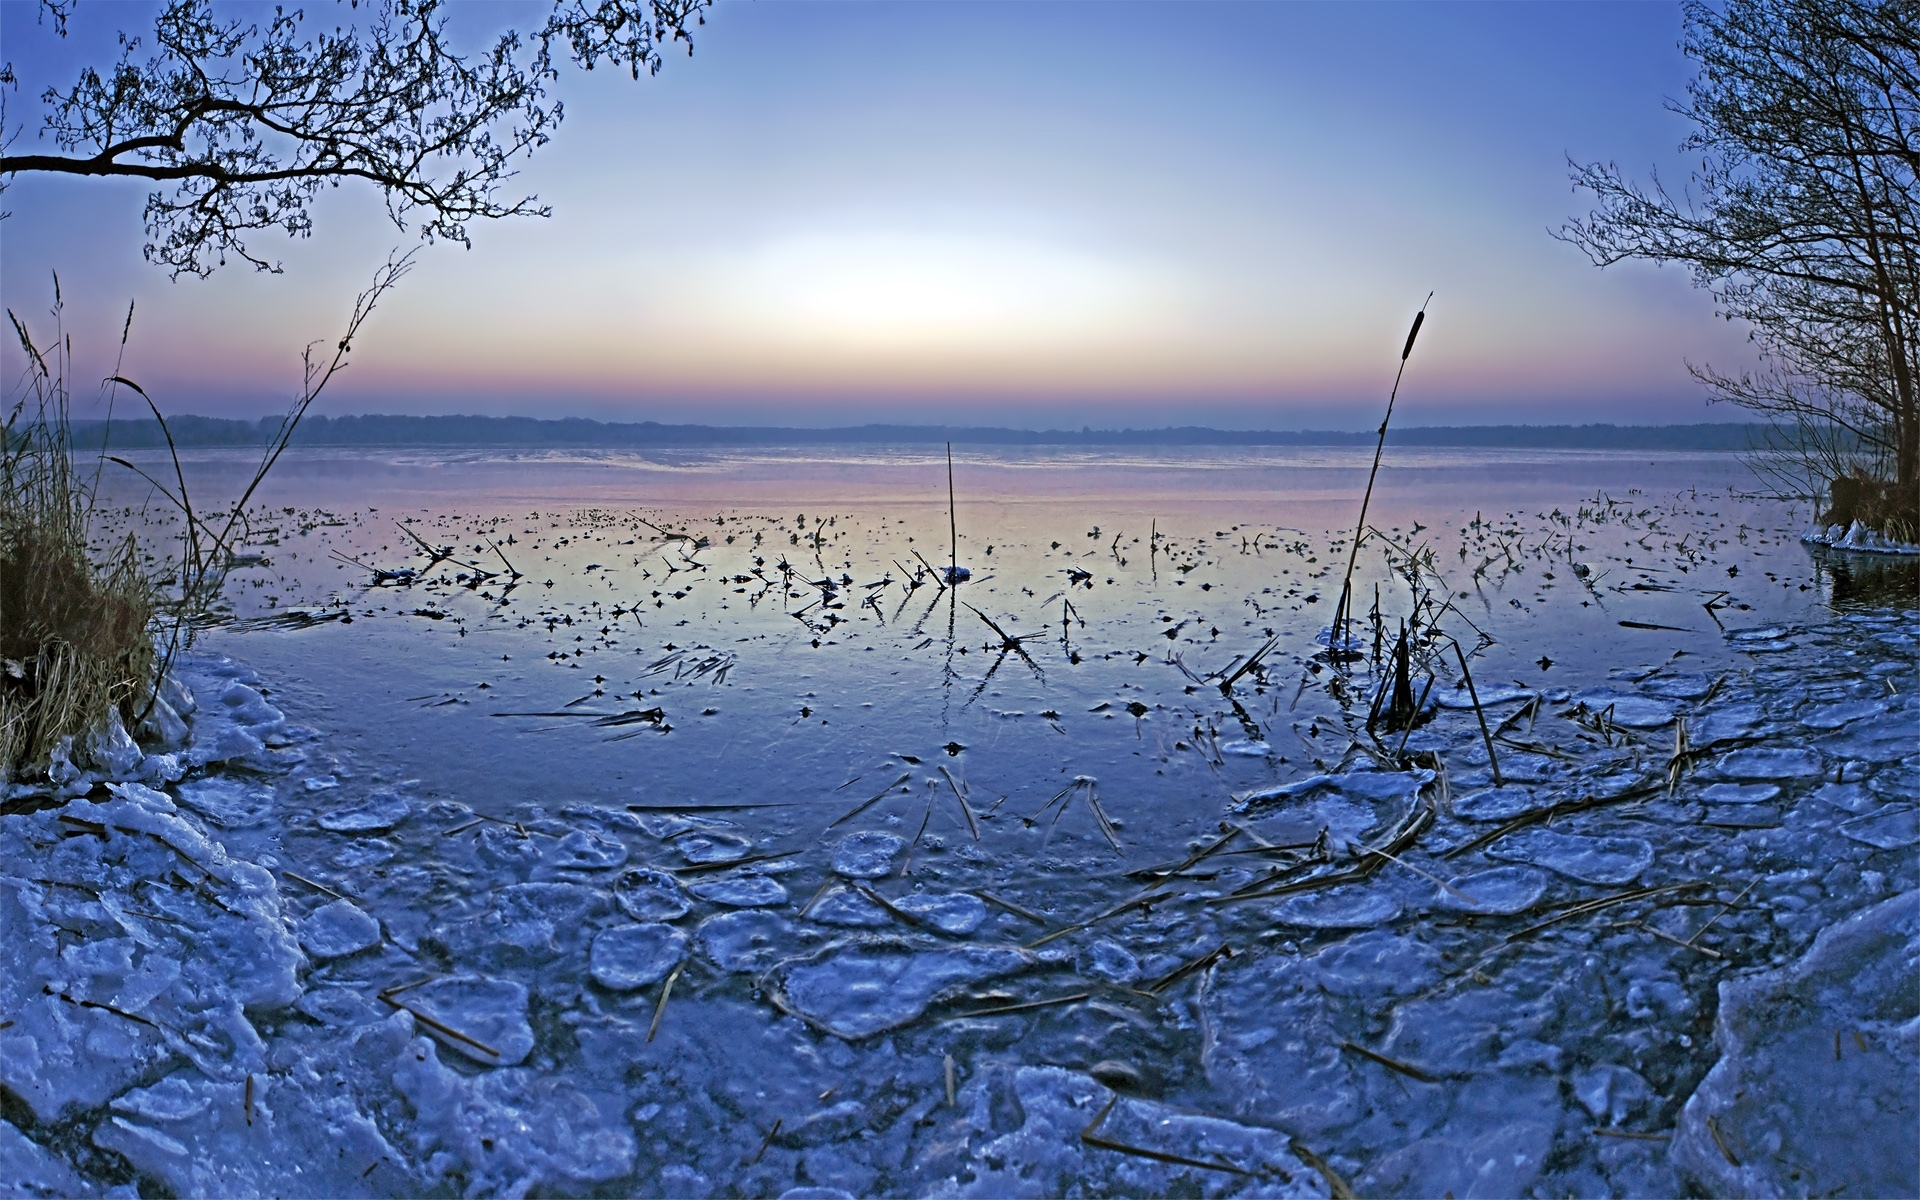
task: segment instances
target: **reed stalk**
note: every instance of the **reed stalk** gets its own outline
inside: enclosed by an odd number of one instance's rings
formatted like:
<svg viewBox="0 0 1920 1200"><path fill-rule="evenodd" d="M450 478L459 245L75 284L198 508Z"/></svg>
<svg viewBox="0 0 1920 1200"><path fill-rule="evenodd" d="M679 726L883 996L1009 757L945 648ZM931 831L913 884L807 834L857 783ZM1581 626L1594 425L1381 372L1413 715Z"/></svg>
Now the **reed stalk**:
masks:
<svg viewBox="0 0 1920 1200"><path fill-rule="evenodd" d="M1413 321L1405 342L1386 411L1378 430L1376 449L1362 503L1339 601L1336 607L1329 645L1329 658L1339 662L1338 649L1345 646L1345 628L1350 616L1352 578L1357 562L1357 553L1365 529L1367 512L1384 449L1384 443L1405 366L1424 320L1425 310L1432 297L1431 292Z"/></svg>

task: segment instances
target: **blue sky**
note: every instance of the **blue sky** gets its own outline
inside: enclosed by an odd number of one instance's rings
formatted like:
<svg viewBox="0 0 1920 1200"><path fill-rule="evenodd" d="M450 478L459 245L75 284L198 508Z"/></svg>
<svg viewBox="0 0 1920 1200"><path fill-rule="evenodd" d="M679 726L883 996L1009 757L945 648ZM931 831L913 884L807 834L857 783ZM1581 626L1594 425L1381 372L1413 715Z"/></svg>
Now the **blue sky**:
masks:
<svg viewBox="0 0 1920 1200"><path fill-rule="evenodd" d="M555 208L553 218L477 226L472 250L436 245L364 333L354 365L321 406L329 412L477 412L723 423L951 422L1041 425L1361 428L1376 421L1408 321L1429 290L1437 293L1398 410L1409 423L1709 421L1739 414L1705 405L1684 364L1744 365L1746 340L1677 269L1596 268L1547 232L1588 207L1567 183L1567 156L1684 178L1684 121L1664 109L1690 78L1674 4L861 3L758 0L717 6L689 57L638 83L611 72L562 76L568 118L552 145L526 163L520 182ZM255 416L276 409L296 385L300 347L335 334L355 294L393 245L410 245L371 193L348 186L323 198L310 241L254 243L286 265L280 276L236 268L176 283L140 259L142 187L133 183L24 178L7 189L0 232L0 290L8 307L42 322L58 270L84 379L103 375L129 298L138 308L124 369L176 412ZM2 0L0 35L24 82L8 113L34 142L37 89L151 10L135 3L81 4L73 38L52 46L26 0ZM476 32L537 7L466 4L459 19Z"/></svg>

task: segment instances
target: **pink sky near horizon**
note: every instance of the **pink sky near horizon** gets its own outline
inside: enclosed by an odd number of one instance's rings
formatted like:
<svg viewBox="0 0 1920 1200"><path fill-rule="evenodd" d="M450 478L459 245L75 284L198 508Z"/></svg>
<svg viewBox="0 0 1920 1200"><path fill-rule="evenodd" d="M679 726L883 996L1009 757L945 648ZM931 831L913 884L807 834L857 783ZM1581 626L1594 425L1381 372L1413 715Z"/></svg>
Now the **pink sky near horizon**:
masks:
<svg viewBox="0 0 1920 1200"><path fill-rule="evenodd" d="M1742 418L1706 404L1686 362L1738 368L1752 360L1745 339L1677 269L1596 268L1547 232L1586 209L1567 184L1566 155L1684 173L1673 152L1686 127L1661 105L1686 87L1677 10L1663 6L988 5L776 3L717 7L689 60L674 58L658 78L565 77L569 120L521 177L557 215L474 228L474 249L433 245L375 317L321 411L502 413L732 424L970 423L1024 426L1362 428L1378 420L1408 322L1429 290L1437 292L1395 418L1413 423L1667 423ZM23 178L8 189L0 246L5 304L44 332L53 270L61 274L82 380L106 373L129 297L137 309L123 368L174 412L258 416L282 406L297 386L300 346L335 337L356 293L392 246L412 243L385 221L376 196L348 187L322 197L311 241L258 240L286 269L268 276L231 265L208 280L173 281L139 259L141 185ZM70 59L143 6L82 6ZM10 59L31 62L22 4L0 5ZM9 115L32 113L29 72Z"/></svg>

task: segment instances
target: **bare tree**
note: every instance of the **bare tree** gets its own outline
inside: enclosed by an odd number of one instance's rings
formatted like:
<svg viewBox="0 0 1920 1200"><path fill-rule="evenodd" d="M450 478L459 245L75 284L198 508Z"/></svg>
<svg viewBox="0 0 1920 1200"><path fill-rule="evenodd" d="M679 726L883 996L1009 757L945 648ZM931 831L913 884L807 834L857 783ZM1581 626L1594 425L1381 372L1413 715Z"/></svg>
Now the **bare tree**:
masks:
<svg viewBox="0 0 1920 1200"><path fill-rule="evenodd" d="M248 250L246 236L275 227L298 237L311 233L310 206L322 187L359 179L379 189L397 226L416 218L421 235L466 243L470 220L547 212L535 197L509 191L517 161L548 142L564 111L549 92L561 63L657 73L665 47L686 45L712 0L555 0L538 26L493 33L478 50L462 52L443 0L336 1L334 25L320 29L298 8L274 8L270 20L229 19L208 0L166 0L148 33L122 33L119 62L83 69L73 86L43 91L40 136L52 153L11 153L23 134L0 109L0 180L30 173L139 178L165 185L147 199L145 256L175 273L206 275L232 255L267 271L278 266ZM77 0L41 0L41 24L63 38ZM10 64L0 76L0 89L17 85Z"/></svg>
<svg viewBox="0 0 1920 1200"><path fill-rule="evenodd" d="M1682 49L1699 67L1685 102L1671 106L1696 126L1681 152L1699 157L1688 188L1676 197L1655 176L1643 188L1611 164L1572 165L1574 183L1597 198L1597 209L1559 232L1602 266L1633 258L1686 265L1726 318L1745 321L1762 356L1762 369L1727 375L1707 366L1691 368L1716 400L1735 403L1769 417L1777 443L1813 472L1815 489L1839 478L1869 474L1896 489L1886 499L1910 521L1920 476L1920 211L1920 4L1913 0L1731 0L1718 7L1695 1L1685 5Z"/></svg>

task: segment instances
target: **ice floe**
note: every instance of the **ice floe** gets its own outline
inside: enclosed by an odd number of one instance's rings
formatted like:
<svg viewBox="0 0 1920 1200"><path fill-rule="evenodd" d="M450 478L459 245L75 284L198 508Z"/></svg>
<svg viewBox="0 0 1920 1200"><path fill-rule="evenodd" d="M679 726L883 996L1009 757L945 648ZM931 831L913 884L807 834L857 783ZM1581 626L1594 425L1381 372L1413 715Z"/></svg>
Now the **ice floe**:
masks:
<svg viewBox="0 0 1920 1200"><path fill-rule="evenodd" d="M848 1040L866 1038L916 1020L934 1000L961 987L1019 971L1031 964L1031 956L1017 949L961 946L935 950L894 941L880 940L831 949L814 958L783 964L774 981L790 1010L823 1031Z"/></svg>
<svg viewBox="0 0 1920 1200"><path fill-rule="evenodd" d="M625 871L613 885L613 895L622 910L637 921L671 921L687 914L692 907L678 880L668 872L647 868Z"/></svg>
<svg viewBox="0 0 1920 1200"><path fill-rule="evenodd" d="M1920 894L1910 892L1857 913L1823 931L1806 954L1789 967L1722 982L1713 1036L1720 1059L1685 1103L1671 1152L1677 1165L1709 1194L1766 1197L1820 1195L1911 1195L1920 1189L1920 1141L1913 1136L1920 1113L1912 1081L1920 1071L1920 999L1912 982L1920 972Z"/></svg>
<svg viewBox="0 0 1920 1200"><path fill-rule="evenodd" d="M734 908L762 908L784 904L788 898L787 889L775 879L760 874L745 874L690 884L688 891L700 899Z"/></svg>
<svg viewBox="0 0 1920 1200"><path fill-rule="evenodd" d="M905 839L894 834L878 831L866 831L852 834L842 840L832 856L831 865L836 873L849 878L864 879L882 878L891 872L893 859L905 848Z"/></svg>
<svg viewBox="0 0 1920 1200"><path fill-rule="evenodd" d="M659 923L646 923L609 928L599 933L593 941L590 953L590 969L593 979L602 986L615 990L633 990L661 980L685 958L689 943L688 933L673 926Z"/></svg>
<svg viewBox="0 0 1920 1200"><path fill-rule="evenodd" d="M1506 915L1527 911L1540 901L1549 884L1548 875L1523 865L1494 868L1449 879L1445 888L1435 888L1435 907L1463 912L1496 915Z"/></svg>
<svg viewBox="0 0 1920 1200"><path fill-rule="evenodd" d="M410 814L411 806L405 797L394 791L380 791L372 794L360 804L323 813L316 819L320 827L331 832L344 833L382 833L392 829L404 822Z"/></svg>
<svg viewBox="0 0 1920 1200"><path fill-rule="evenodd" d="M329 959L347 956L379 944L381 932L377 921L347 899L340 899L317 910L301 922L299 937L301 945L316 959Z"/></svg>
<svg viewBox="0 0 1920 1200"><path fill-rule="evenodd" d="M1297 896L1277 905L1272 912L1273 918L1278 924L1317 929L1358 929L1371 928L1393 920L1402 910L1402 903L1391 891L1364 884L1355 884Z"/></svg>
<svg viewBox="0 0 1920 1200"><path fill-rule="evenodd" d="M470 974L435 979L395 996L399 1004L449 1047L469 1060L488 1066L507 1067L522 1063L534 1047L534 1036L528 1020L528 987L517 981Z"/></svg>
<svg viewBox="0 0 1920 1200"><path fill-rule="evenodd" d="M1501 860L1533 864L1582 882L1612 885L1626 884L1637 880L1653 862L1653 847L1646 839L1630 837L1571 834L1548 829L1526 829L1503 839L1488 850L1489 856Z"/></svg>

